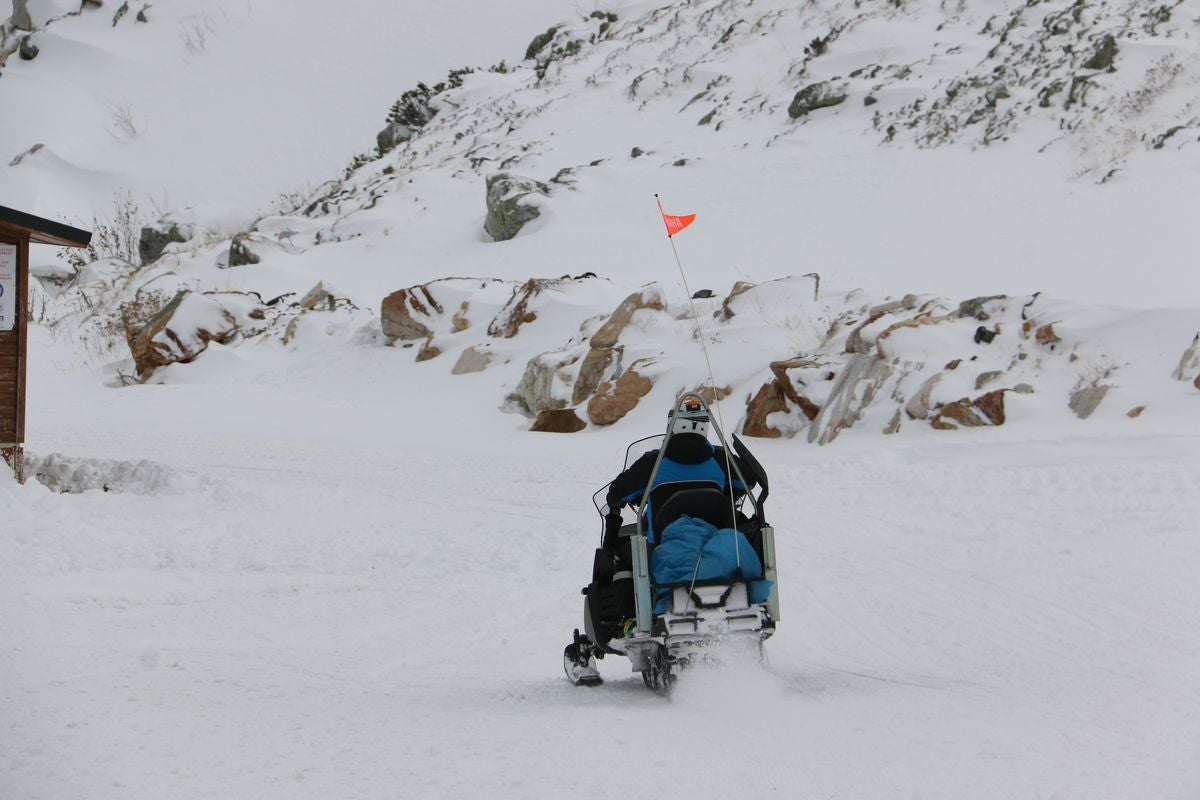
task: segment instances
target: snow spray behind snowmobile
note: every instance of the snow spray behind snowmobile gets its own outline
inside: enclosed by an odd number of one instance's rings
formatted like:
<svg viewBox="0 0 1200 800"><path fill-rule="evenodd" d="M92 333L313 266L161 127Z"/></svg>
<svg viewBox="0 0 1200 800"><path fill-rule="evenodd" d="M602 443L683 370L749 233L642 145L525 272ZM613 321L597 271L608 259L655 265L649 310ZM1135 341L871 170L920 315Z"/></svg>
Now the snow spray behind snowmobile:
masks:
<svg viewBox="0 0 1200 800"><path fill-rule="evenodd" d="M630 443L625 461L636 444L662 437L646 487L630 504L636 509L636 521L621 526L615 542L605 536L595 552L592 581L584 590L584 634L577 633L564 653L564 670L573 684L592 685L602 682L594 660L609 654L624 655L650 688L668 692L680 669L707 657L717 644L749 649L761 657L763 642L772 635L780 618L774 534L764 512L769 486L765 469L735 435L732 450L701 396L689 392L678 400L674 409L690 409L712 426L725 453L725 487L711 480L659 480L664 458L677 426L669 423L666 433ZM602 517L620 511L600 502L611 482L596 492L592 499Z"/></svg>

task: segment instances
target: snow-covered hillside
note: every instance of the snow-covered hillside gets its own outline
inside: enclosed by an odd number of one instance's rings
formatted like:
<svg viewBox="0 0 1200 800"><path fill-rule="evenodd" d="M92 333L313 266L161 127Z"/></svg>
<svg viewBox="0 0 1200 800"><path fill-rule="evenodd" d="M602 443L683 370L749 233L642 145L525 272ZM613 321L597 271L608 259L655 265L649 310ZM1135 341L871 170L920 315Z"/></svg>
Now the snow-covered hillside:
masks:
<svg viewBox="0 0 1200 800"><path fill-rule="evenodd" d="M0 478L0 798L675 796L1193 798L1200 790L1193 732L1200 723L1200 530L1200 277L1191 260L1191 202L1200 172L1196 3L1148 4L724 0L665 3L326 3L213 0L118 4L28 0L36 57L24 60L12 21L4 28L0 140L0 203L97 230L98 251L71 262L36 248L27 430L30 482ZM603 661L604 688L571 688L559 671L600 529L590 496L616 473L629 441L657 432L678 391L705 387L771 473L783 615L767 664L689 673L671 700L649 693L624 661ZM654 195L671 214L697 213L695 224L667 242ZM570 436L534 430L574 419Z"/></svg>

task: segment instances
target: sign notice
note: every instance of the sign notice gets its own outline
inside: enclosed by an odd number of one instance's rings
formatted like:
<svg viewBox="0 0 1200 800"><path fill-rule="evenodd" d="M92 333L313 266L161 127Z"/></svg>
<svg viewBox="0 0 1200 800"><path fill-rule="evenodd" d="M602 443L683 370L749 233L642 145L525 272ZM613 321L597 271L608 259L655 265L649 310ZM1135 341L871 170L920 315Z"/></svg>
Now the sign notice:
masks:
<svg viewBox="0 0 1200 800"><path fill-rule="evenodd" d="M0 332L12 331L15 327L17 319L17 246L13 244L0 244Z"/></svg>

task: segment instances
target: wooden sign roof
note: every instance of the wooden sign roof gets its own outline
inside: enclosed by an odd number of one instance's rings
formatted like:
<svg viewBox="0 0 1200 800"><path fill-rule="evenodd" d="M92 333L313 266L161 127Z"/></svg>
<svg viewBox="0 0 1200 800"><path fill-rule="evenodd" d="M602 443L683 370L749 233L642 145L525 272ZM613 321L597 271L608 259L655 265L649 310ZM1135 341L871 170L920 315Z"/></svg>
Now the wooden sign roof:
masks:
<svg viewBox="0 0 1200 800"><path fill-rule="evenodd" d="M44 244L73 247L86 247L90 242L92 234L86 231L2 206L0 206L0 229L5 228L16 229L29 235L31 242Z"/></svg>

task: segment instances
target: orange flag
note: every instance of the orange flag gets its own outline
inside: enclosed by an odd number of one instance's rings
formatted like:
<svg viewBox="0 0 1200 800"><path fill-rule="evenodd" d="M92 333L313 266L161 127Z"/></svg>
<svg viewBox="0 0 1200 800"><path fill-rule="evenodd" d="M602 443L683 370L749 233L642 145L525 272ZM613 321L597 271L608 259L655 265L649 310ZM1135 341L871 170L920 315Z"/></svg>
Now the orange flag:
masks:
<svg viewBox="0 0 1200 800"><path fill-rule="evenodd" d="M696 214L691 214L679 216L667 214L663 209L661 202L656 193L656 200L665 225L668 233L669 238L680 232L692 223L696 219Z"/></svg>

